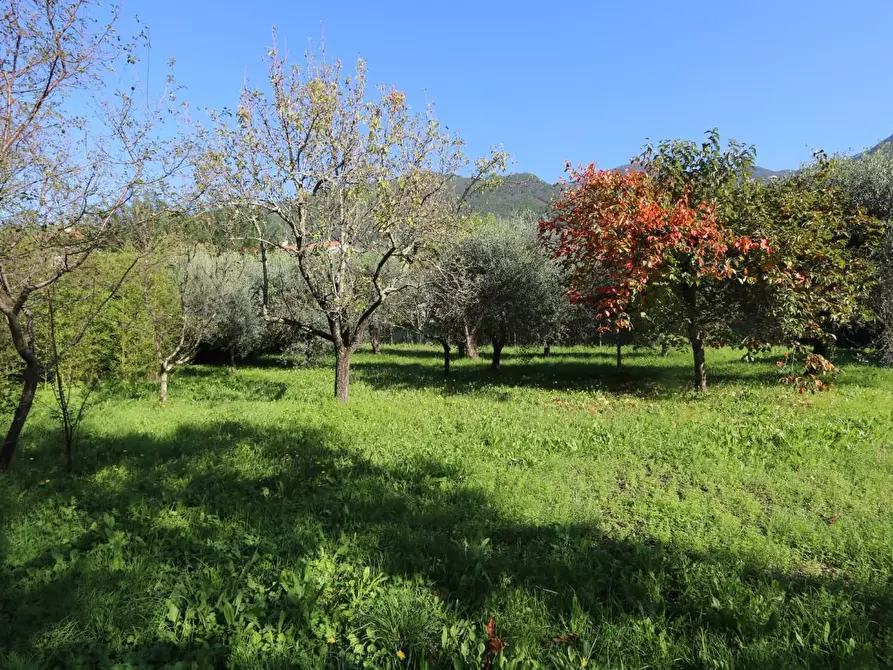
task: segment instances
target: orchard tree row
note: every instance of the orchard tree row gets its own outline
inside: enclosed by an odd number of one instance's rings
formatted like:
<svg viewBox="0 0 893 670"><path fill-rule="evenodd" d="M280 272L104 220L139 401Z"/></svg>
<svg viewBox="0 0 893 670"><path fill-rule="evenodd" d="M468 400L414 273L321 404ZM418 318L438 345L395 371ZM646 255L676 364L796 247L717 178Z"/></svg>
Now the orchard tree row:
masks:
<svg viewBox="0 0 893 670"><path fill-rule="evenodd" d="M0 350L8 427L0 453L0 469L8 469L41 380L53 387L69 444L74 438L86 394L102 380L150 376L158 381L160 401L167 401L169 376L205 349L236 359L320 343L334 355L334 396L348 400L351 357L365 340L376 348L387 333L411 333L441 345L447 375L453 350L475 358L479 341L491 345L494 370L507 344L539 345L592 341L609 332L617 342L691 346L696 390L707 389L706 347L729 344L756 350L771 345L809 346L811 367L827 365L822 355L840 335L868 326L889 350L893 319L893 243L885 228L893 216L893 156L881 152L855 160L817 159L789 177L764 183L751 177L755 149L735 142L724 146L715 130L701 143L674 141L646 147L628 172L572 167L548 218L501 221L469 215L468 198L497 185L509 159L501 149L472 161L461 139L438 122L432 106L415 112L396 88L368 86L363 61L350 70L320 53L290 64L274 43L267 53L267 75L257 87L246 83L232 109L189 111L171 74L161 95L151 99L135 67L145 49L145 34L130 40L116 33L117 15L85 0L12 3L0 20L0 307L9 333ZM461 190L455 185L459 174L470 176Z"/></svg>

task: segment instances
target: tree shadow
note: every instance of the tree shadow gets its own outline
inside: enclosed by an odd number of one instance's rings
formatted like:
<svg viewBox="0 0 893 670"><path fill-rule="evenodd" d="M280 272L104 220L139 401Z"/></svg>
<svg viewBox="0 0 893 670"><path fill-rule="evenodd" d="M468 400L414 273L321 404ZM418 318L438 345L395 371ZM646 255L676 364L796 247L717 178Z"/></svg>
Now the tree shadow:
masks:
<svg viewBox="0 0 893 670"><path fill-rule="evenodd" d="M233 421L181 427L161 438L135 433L107 439L93 438L76 477L55 473L45 485L36 467L17 472L3 482L1 523L5 536L13 525L29 518L36 550L8 555L0 571L0 648L28 651L42 648L46 665L69 667L73 664L183 659L218 667L227 663L233 638L220 597L262 589L263 607L257 606L256 627L309 626L300 613L319 604L319 596L308 592L289 604L281 600L280 574L323 554L361 562L389 575L429 585L440 602L475 621L483 621L518 597L538 603L550 627L537 633L544 654L552 636L565 632L597 640L619 622L634 627L660 626L674 653L688 649L687 665L700 666L694 649L709 640L716 652L746 667L835 667L846 661L852 667L876 667L893 661L887 630L893 622L893 592L889 583L862 583L839 576L831 569L819 575L788 574L756 564L751 558L718 547L708 551L661 543L641 532L622 537L590 522L543 525L509 517L455 465L419 457L391 464L374 463L359 453L348 438L331 425L269 429ZM209 611L204 634L173 639L160 635L156 612L167 598ZM658 649L627 649L611 651L628 666L654 663ZM77 533L64 538L53 529L71 515L83 520ZM579 610L592 622L589 630L561 630ZM112 630L130 630L115 650L100 641ZM57 455L47 442L37 457L45 473ZM505 632L510 645L519 625L516 617ZM93 631L93 637L61 634L66 631Z"/></svg>
<svg viewBox="0 0 893 670"><path fill-rule="evenodd" d="M616 354L613 349L602 347L575 348L571 350L564 348L553 348L548 356L544 356L542 346L519 346L504 350L502 360L594 359L615 361ZM375 357L380 356L384 358L431 359L441 361L443 356L442 349L437 345L382 345L379 354L374 354L367 348L361 349L359 353ZM655 351L643 348L624 347L623 357L633 359L655 356ZM489 345L482 345L478 350L481 362L489 360L490 350ZM472 360L459 355L457 346L453 345L451 349L453 361Z"/></svg>
<svg viewBox="0 0 893 670"><path fill-rule="evenodd" d="M618 369L613 362L606 358L601 362L595 357L581 360L577 357L524 358L516 355L517 366L512 364L512 358L498 370L491 369L486 361L471 362L452 366L450 377L444 378L442 366L365 359L356 361L352 366L357 379L377 389L391 389L410 390L433 389L449 395L481 392L482 388L498 387L597 392L658 398L671 398L690 391L692 384L692 372L686 367L675 365L664 366L638 362ZM725 367L708 369L708 380L713 387L747 381L753 383L772 384L777 381L776 368L754 364L745 374L728 371ZM652 358L644 354L639 354L643 358Z"/></svg>
<svg viewBox="0 0 893 670"><path fill-rule="evenodd" d="M438 346L422 344L410 347L405 345L381 345L379 354L374 354L367 344L357 352L374 358L379 356L384 357L388 357L418 359L442 359L442 351Z"/></svg>
<svg viewBox="0 0 893 670"><path fill-rule="evenodd" d="M198 369L186 374L172 376L170 384L170 397L179 401L221 402L247 400L258 401L278 401L283 399L288 391L288 384L267 379L250 378L243 375L233 375L229 369L209 370ZM158 396L158 383L150 381L131 381L117 383L107 386L102 392L108 399L155 400Z"/></svg>

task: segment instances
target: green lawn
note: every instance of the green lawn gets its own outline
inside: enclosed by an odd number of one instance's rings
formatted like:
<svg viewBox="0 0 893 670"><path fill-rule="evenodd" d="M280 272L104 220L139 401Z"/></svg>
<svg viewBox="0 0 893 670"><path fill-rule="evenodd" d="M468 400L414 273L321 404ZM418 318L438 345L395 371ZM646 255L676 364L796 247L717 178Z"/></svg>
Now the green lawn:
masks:
<svg viewBox="0 0 893 670"><path fill-rule="evenodd" d="M157 404L150 384L120 389L93 410L86 423L75 476L65 475L58 436L46 407L37 408L10 473L0 478L0 663L12 667L156 667L181 661L201 667L482 667L485 622L492 616L506 647L493 667L549 668L893 667L893 523L889 504L893 481L893 370L848 364L831 394L801 396L778 384L773 359L747 364L731 350L707 353L712 388L704 398L689 392L690 356L628 353L625 373L616 375L612 349L561 349L549 359L511 350L497 374L483 361L456 361L452 381L442 380L438 350L419 347L356 355L348 406L333 401L331 369L269 366L239 369L197 367L173 378L169 406Z"/></svg>

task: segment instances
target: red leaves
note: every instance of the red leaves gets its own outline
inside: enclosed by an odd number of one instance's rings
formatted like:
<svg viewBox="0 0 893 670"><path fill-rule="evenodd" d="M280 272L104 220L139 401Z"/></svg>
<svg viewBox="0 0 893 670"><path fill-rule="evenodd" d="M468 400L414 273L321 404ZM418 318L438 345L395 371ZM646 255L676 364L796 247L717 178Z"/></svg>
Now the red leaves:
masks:
<svg viewBox="0 0 893 670"><path fill-rule="evenodd" d="M493 662L495 658L506 645L503 640L496 635L495 628L495 617L492 615L485 628L487 635L486 649L483 666L483 670L491 670L493 666Z"/></svg>
<svg viewBox="0 0 893 670"><path fill-rule="evenodd" d="M614 327L628 327L629 320L624 313L638 294L656 283L694 284L703 278L728 279L736 276L745 256L758 248L767 254L771 251L767 240L738 237L718 222L713 207L703 203L692 206L685 198L673 202L645 172L620 172L598 170L591 164L581 172L569 168L570 181L562 197L553 205L554 217L540 222L540 232L553 251L553 256L566 264L570 270L571 287L569 294L573 300L591 303L604 320L616 319Z"/></svg>
<svg viewBox="0 0 893 670"><path fill-rule="evenodd" d="M784 353L785 361L779 361L775 364L781 369L786 369L786 373L780 379L781 383L791 385L799 394L823 392L828 392L833 385L827 378L832 377L838 373L839 369L832 363L822 356L813 352L806 352L803 345L798 344L794 346L793 352ZM799 356L805 354L802 371L795 370L799 360ZM822 379L823 375L827 379Z"/></svg>

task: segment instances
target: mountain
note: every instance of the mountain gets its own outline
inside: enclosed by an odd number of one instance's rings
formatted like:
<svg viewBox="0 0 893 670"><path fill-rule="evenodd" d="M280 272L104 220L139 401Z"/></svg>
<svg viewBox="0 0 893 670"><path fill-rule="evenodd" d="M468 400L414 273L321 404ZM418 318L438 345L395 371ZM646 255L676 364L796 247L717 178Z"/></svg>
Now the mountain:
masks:
<svg viewBox="0 0 893 670"><path fill-rule="evenodd" d="M753 177L758 180L766 182L772 177L783 177L792 173L792 170L786 170L774 171L758 166L753 166Z"/></svg>
<svg viewBox="0 0 893 670"><path fill-rule="evenodd" d="M538 217L548 212L553 197L559 193L559 185L549 183L530 173L514 173L506 176L500 186L494 190L472 196L468 202L470 211L481 214L491 213L499 218L528 213ZM774 171L759 167L754 167L754 178L765 181L774 176L784 176L791 171ZM470 182L469 178L457 177L454 184L457 193L461 194ZM628 164L614 168L618 170L636 169Z"/></svg>
<svg viewBox="0 0 893 670"><path fill-rule="evenodd" d="M558 193L558 185L549 183L530 173L514 173L506 176L499 187L491 191L477 194L469 198L469 209L480 214L491 213L498 217L506 217L528 212L539 217L548 211L553 196ZM461 194L469 184L470 179L458 176L454 182L456 191Z"/></svg>
<svg viewBox="0 0 893 670"><path fill-rule="evenodd" d="M499 188L489 192L475 195L468 201L471 211L483 214L491 213L499 217L506 217L522 213L530 213L539 217L547 212L552 199L559 191L559 185L549 183L530 173L516 173L505 177ZM772 177L782 177L792 174L796 170L783 170L775 171L755 165L753 171L754 178L766 182ZM857 159L864 155L868 155L881 151L893 151L893 134L865 151L852 157ZM457 193L462 193L469 183L469 178L457 177L455 184ZM631 164L625 164L613 169L619 170L636 169Z"/></svg>

